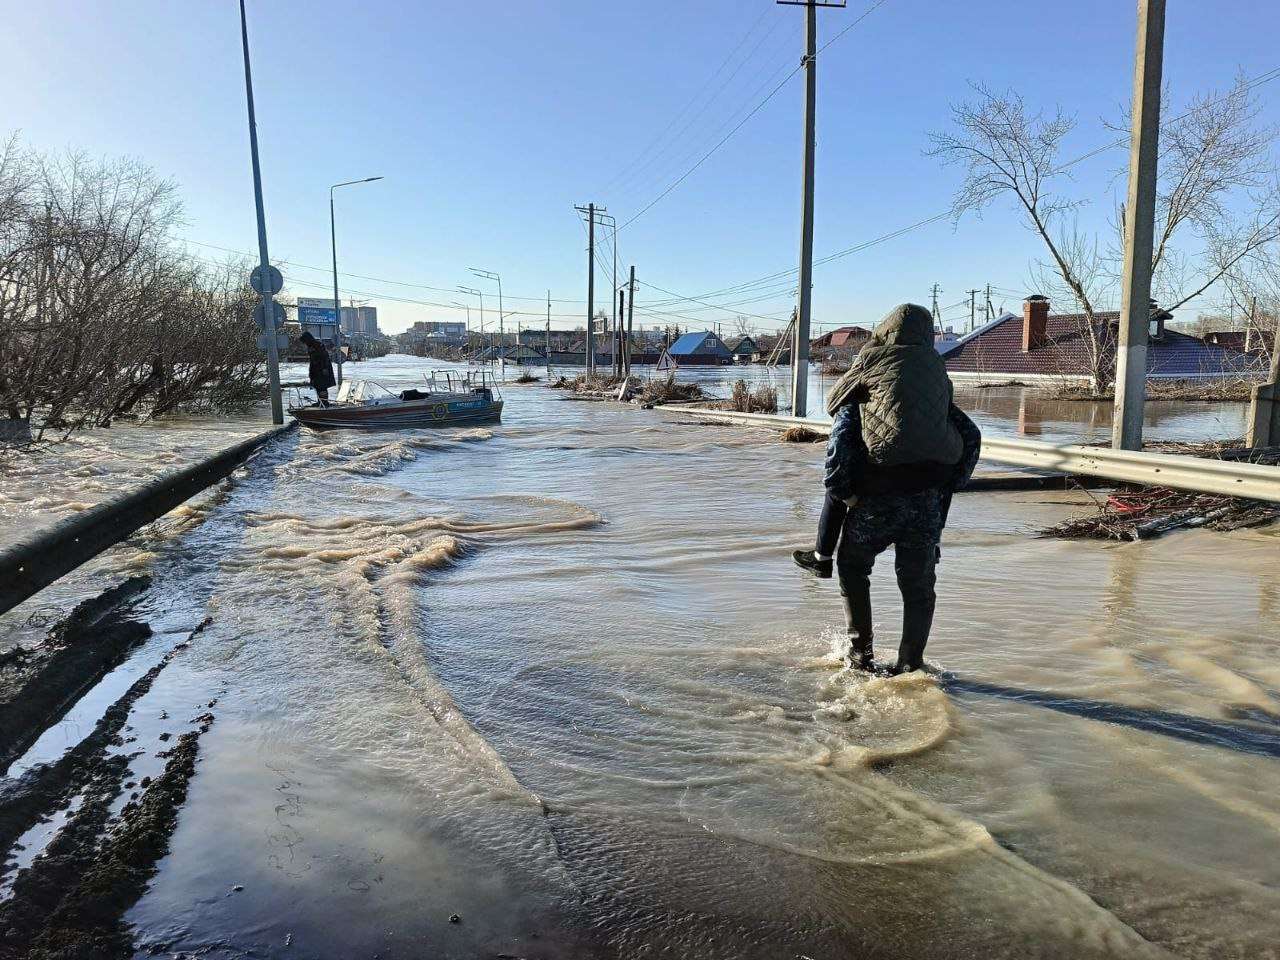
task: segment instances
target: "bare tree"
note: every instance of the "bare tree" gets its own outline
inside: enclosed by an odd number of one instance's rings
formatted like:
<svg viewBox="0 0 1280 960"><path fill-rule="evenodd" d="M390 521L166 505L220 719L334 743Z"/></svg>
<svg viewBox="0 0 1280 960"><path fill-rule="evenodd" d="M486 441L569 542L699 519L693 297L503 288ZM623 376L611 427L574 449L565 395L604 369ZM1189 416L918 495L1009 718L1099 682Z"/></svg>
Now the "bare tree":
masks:
<svg viewBox="0 0 1280 960"><path fill-rule="evenodd" d="M1074 214L1087 202L1069 191L1071 164L1060 159L1064 141L1076 123L1059 110L1052 115L1031 111L1016 92L997 93L977 84L975 100L952 106L953 130L932 134L929 155L963 168L965 176L952 202L956 221L967 213L980 213L994 201L1010 197L1048 254L1035 265L1036 279L1057 302L1072 303L1080 317L1076 333L1085 343L1095 391L1103 392L1114 378L1114 335L1110 322L1099 317L1101 303L1116 297L1124 240L1107 243L1081 230ZM1240 81L1224 95L1205 94L1162 128L1153 271L1158 298L1170 312L1218 284L1240 263L1265 251L1280 235L1280 198L1270 149L1276 132L1258 124L1258 111L1246 82ZM1113 219L1113 231L1123 223L1123 210Z"/></svg>
<svg viewBox="0 0 1280 960"><path fill-rule="evenodd" d="M75 153L53 159L23 150L12 139L0 152L0 376L0 407L11 420L33 423L36 436L107 424L124 415L161 415L185 405L242 403L260 394L262 364L255 347L249 295L244 286L245 264L212 270L174 250L169 237L182 211L174 188L137 161L95 161Z"/></svg>

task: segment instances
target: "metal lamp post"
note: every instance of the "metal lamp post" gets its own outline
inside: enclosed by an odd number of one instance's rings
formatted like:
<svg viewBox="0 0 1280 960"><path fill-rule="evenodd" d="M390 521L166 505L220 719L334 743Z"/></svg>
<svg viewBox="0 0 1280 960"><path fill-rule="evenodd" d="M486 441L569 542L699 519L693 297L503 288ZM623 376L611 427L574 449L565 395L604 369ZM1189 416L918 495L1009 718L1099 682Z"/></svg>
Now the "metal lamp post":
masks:
<svg viewBox="0 0 1280 960"><path fill-rule="evenodd" d="M336 256L336 224L334 198L334 190L340 187L377 181L384 178L377 176L330 185L331 238L333 271L333 281L336 325L335 332L335 349L337 365L337 372L336 381L339 388L343 381L343 355L341 349L342 340L341 321L341 306L339 297L337 261Z"/></svg>
<svg viewBox="0 0 1280 960"><path fill-rule="evenodd" d="M479 331L483 343L483 332L485 324L484 317L483 296L483 292L476 288L467 287L459 285L457 289L461 292L471 295L475 295L479 298L480 318L481 321ZM490 337L490 344L492 350L492 337Z"/></svg>
<svg viewBox="0 0 1280 960"><path fill-rule="evenodd" d="M266 337L268 378L273 423L278 425L284 422L279 369L279 356L275 318L274 290L269 283L271 269L268 248L260 167L245 5L244 0L239 1L248 117L259 251L259 267L263 280L260 305L263 331Z"/></svg>
<svg viewBox="0 0 1280 960"><path fill-rule="evenodd" d="M498 320L499 330L499 370L501 379L505 381L505 334L501 278L497 272L479 269L473 267L468 269L475 275L479 277L496 281L498 289L499 303L499 316Z"/></svg>

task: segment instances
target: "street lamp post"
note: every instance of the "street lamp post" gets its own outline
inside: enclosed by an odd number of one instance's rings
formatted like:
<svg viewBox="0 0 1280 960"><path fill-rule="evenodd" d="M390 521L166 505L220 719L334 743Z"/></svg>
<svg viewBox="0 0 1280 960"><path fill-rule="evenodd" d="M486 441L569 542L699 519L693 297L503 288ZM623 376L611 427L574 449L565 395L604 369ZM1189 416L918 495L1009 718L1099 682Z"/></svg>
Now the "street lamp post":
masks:
<svg viewBox="0 0 1280 960"><path fill-rule="evenodd" d="M334 198L334 192L337 188L351 185L372 182L383 179L381 176L377 176L330 185L331 238L333 271L333 282L336 326L335 331L335 349L337 365L337 372L336 381L339 388L343 381L343 356L341 348L342 341L341 320L341 306L339 296L337 258L336 260L336 224Z"/></svg>
<svg viewBox="0 0 1280 960"><path fill-rule="evenodd" d="M461 292L471 295L476 295L479 299L479 305L481 321L479 331L481 338L481 342L483 342L483 332L485 324L484 318L483 293L480 289L458 285L457 289ZM489 340L492 352L492 335Z"/></svg>
<svg viewBox="0 0 1280 960"><path fill-rule="evenodd" d="M505 382L505 334L501 278L497 272L479 269L473 267L468 269L475 275L479 277L496 281L498 289L499 301L499 350L500 378Z"/></svg>
<svg viewBox="0 0 1280 960"><path fill-rule="evenodd" d="M465 328L465 332L463 340L464 344L464 355L469 346L470 324L470 309L469 305L456 301L451 301L451 305L465 310L466 314Z"/></svg>
<svg viewBox="0 0 1280 960"><path fill-rule="evenodd" d="M248 117L260 263L259 268L263 280L260 304L262 315L262 330L266 338L268 378L273 423L279 425L284 422L279 369L279 356L275 323L274 292L271 287L269 275L271 270L266 229L259 157L245 6L244 0L240 0L240 12Z"/></svg>

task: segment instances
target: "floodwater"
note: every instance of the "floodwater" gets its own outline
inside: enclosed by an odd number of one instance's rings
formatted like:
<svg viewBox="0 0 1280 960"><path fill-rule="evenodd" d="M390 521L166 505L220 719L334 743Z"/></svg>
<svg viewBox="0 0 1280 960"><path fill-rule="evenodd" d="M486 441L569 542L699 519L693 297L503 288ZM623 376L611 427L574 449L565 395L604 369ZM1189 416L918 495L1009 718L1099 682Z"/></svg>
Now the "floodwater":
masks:
<svg viewBox="0 0 1280 960"><path fill-rule="evenodd" d="M1280 940L1280 530L1186 532L1138 545L1042 540L1034 531L1086 507L1078 494L972 494L958 498L944 542L937 626L927 654L936 674L872 680L844 669L838 588L797 572L787 554L812 538L821 484L821 446L779 444L770 432L692 425L652 411L568 400L558 391L510 385L502 424L426 434L300 432L266 452L178 525L110 552L99 571L145 569L155 580L145 611L158 631L134 657L138 672L205 617L211 622L135 710L137 731L217 696L217 713L171 847L148 893L131 912L141 950L214 957L697 957L701 958L1278 957ZM987 390L960 397L988 430L1078 439L1108 432L1097 410ZM1233 405L1182 405L1148 413L1155 433L1172 439L1232 435L1243 416ZM874 579L879 652L891 659L899 616L888 559ZM96 693L17 764L56 757L92 724ZM391 386L412 384L426 363L392 356L358 370ZM3 510L10 531L23 528L22 497L11 492ZM47 496L74 500L70 479Z"/></svg>

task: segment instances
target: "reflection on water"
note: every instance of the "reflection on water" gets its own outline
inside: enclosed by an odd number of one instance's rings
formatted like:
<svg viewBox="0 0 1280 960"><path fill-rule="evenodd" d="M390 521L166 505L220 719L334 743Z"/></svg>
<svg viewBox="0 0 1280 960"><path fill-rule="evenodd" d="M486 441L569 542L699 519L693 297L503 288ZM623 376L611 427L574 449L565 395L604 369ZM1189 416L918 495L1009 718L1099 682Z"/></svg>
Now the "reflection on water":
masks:
<svg viewBox="0 0 1280 960"><path fill-rule="evenodd" d="M426 434L302 432L269 454L209 510L209 522L160 549L161 590L184 590L183 569L197 571L212 622L189 653L191 686L227 689L168 860L132 917L149 945L213 956L446 956L926 957L1263 956L1280 937L1280 792L1277 531L1191 532L1148 543L1111 545L1037 540L1027 534L1072 510L1072 494L976 495L958 498L947 534L932 659L942 675L870 679L843 669L838 589L797 573L787 551L813 534L821 481L821 447L780 444L767 432L678 424L620 405L564 401L557 391L511 385L501 425ZM961 400L992 430L1084 438L1110 429L1094 414L981 390ZM890 562L874 578L879 634L890 646L899 621ZM363 367L392 384L413 383L424 363L391 357ZM1191 436L1217 415L1199 407L1165 415L1157 429Z"/></svg>

